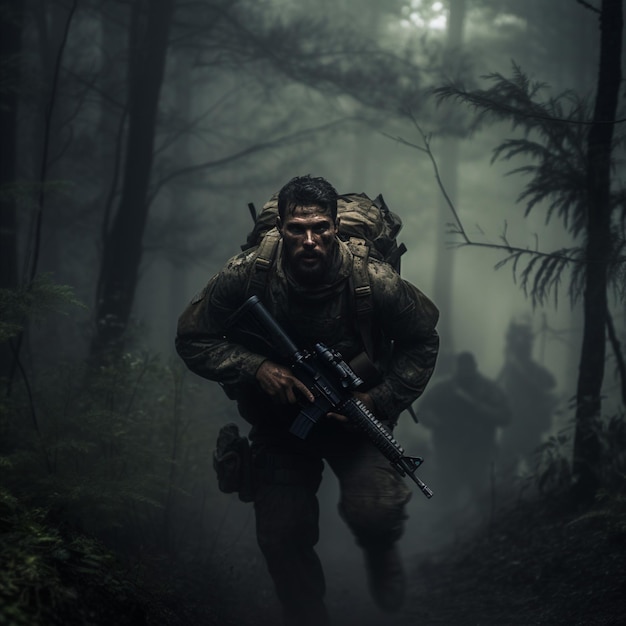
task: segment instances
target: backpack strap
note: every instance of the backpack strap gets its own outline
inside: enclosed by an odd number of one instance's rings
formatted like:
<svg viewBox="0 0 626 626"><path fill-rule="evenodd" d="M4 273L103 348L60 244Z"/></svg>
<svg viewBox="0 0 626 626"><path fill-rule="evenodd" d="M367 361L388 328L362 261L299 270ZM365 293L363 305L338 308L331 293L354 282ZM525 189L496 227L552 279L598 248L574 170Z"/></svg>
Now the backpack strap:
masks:
<svg viewBox="0 0 626 626"><path fill-rule="evenodd" d="M364 239L352 237L346 242L353 256L353 267L351 281L354 300L357 326L367 355L373 360L374 347L372 314L373 308L368 270L369 246ZM248 281L247 293L251 295L264 296L269 277L269 272L274 262L280 239L280 233L274 228L266 233L258 247L257 253Z"/></svg>
<svg viewBox="0 0 626 626"><path fill-rule="evenodd" d="M365 240L352 237L346 242L353 255L353 271L352 280L358 329L362 339L369 362L368 367L373 362L374 358L373 324L372 319L373 308L372 295L368 271L369 246ZM415 423L419 422L412 405L408 405L407 409Z"/></svg>
<svg viewBox="0 0 626 626"><path fill-rule="evenodd" d="M256 295L261 298L265 293L269 277L269 272L274 262L280 239L280 234L277 228L272 228L265 234L258 247L255 260L248 279L247 291L248 295Z"/></svg>
<svg viewBox="0 0 626 626"><path fill-rule="evenodd" d="M357 326L367 354L373 360L374 349L372 316L373 310L370 281L368 272L369 246L364 239L352 237L346 242L353 255L353 265L352 280Z"/></svg>

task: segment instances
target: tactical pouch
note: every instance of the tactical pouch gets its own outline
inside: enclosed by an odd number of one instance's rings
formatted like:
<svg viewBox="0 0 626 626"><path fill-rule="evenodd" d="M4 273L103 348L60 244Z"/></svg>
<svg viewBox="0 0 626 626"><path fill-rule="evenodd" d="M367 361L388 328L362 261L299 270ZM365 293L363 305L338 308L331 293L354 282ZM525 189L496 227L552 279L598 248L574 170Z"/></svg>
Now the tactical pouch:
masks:
<svg viewBox="0 0 626 626"><path fill-rule="evenodd" d="M251 452L249 443L247 438L241 436L237 425L233 423L228 423L220 429L217 440L216 449L213 454L213 466L217 475L219 489L224 493L231 493L238 492L240 501L251 502L254 498L253 488Z"/></svg>
<svg viewBox="0 0 626 626"><path fill-rule="evenodd" d="M371 360L367 353L363 351L356 356L349 364L353 371L364 381L364 386L358 390L363 390L368 389L382 382L382 376L380 371L377 367Z"/></svg>

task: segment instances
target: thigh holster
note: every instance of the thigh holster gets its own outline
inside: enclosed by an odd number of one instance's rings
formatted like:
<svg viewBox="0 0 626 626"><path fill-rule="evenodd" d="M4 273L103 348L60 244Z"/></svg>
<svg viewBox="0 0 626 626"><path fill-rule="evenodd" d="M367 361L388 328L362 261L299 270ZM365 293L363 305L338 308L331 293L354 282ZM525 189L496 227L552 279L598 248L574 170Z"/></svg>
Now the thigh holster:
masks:
<svg viewBox="0 0 626 626"><path fill-rule="evenodd" d="M219 489L224 493L238 493L240 501L251 502L254 498L252 470L252 457L249 443L247 438L241 436L237 425L233 423L228 423L220 429L218 436L215 450L213 454L213 466L217 475Z"/></svg>

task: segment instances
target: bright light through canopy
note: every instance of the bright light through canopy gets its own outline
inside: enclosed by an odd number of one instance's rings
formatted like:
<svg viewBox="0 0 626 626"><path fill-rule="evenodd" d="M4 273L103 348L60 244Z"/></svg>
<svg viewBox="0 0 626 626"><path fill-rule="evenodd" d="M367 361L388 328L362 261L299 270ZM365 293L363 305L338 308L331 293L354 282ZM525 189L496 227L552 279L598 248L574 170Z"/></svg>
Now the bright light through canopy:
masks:
<svg viewBox="0 0 626 626"><path fill-rule="evenodd" d="M438 0L433 2L432 0L410 0L402 9L402 16L401 25L406 28L418 28L432 30L445 30L447 25L447 13L444 6L444 3Z"/></svg>

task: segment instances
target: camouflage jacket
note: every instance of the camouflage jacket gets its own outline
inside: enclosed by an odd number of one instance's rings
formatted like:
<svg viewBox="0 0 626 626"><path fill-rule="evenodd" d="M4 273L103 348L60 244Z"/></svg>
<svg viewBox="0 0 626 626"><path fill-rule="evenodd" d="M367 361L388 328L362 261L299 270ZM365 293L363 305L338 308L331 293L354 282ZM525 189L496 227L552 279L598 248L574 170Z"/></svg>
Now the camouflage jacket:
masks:
<svg viewBox="0 0 626 626"><path fill-rule="evenodd" d="M231 258L225 266L191 302L179 319L176 341L177 351L190 369L198 375L220 383L231 397L261 411L265 406L254 375L262 362L268 358L279 360L269 347L233 339L227 321L249 296L249 279L258 249L251 249ZM438 318L438 309L421 291L403 279L387 264L370 259L368 265L373 310L372 325L380 336L393 341L393 349L384 369L382 382L369 389L380 419L392 421L422 393L434 370L439 341L435 328ZM270 268L266 294L260 299L301 349L320 341L339 351L348 362L365 349L354 316L354 297L351 286L353 256L347 245L339 241L337 260L329 283L319 288L304 288L296 284L283 269L281 245L279 243L276 260Z"/></svg>

